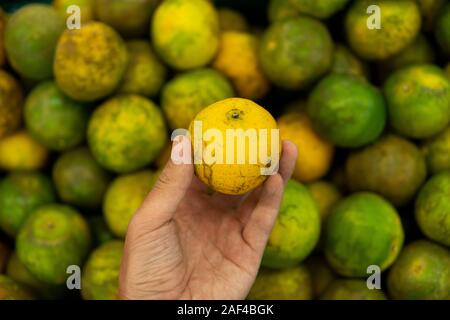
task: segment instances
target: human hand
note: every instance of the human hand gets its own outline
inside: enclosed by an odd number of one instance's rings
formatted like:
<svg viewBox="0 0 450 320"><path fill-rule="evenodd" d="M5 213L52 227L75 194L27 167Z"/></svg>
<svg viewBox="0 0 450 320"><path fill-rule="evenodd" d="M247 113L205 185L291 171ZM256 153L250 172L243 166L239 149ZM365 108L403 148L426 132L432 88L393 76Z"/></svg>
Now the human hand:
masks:
<svg viewBox="0 0 450 320"><path fill-rule="evenodd" d="M283 193L284 186L291 176L297 155L296 146L292 143L284 140L278 173L269 177L261 186L244 196L232 196L216 193L210 194L206 186L195 177L192 164L174 164L170 159L162 172L156 184L134 216L128 227L119 281L119 294L122 299L245 299L256 277L267 241L277 216ZM190 139L180 136L175 139L173 146L181 142L183 152L191 153Z"/></svg>

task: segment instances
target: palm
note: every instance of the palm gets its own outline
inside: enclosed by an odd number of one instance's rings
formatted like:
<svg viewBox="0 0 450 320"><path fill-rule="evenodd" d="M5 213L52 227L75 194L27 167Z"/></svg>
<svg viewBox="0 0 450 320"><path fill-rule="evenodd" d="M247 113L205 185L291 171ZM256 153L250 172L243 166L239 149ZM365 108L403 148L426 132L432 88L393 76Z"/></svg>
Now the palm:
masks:
<svg viewBox="0 0 450 320"><path fill-rule="evenodd" d="M279 202L270 197L282 198L278 193L268 194L267 184L273 183L273 188L282 189L283 179L278 175L270 178L265 184L265 188L261 187L245 197L210 194L197 178L190 179L185 191L177 204L166 208L158 208L153 201L147 201L135 216L130 224L127 236L125 253L121 273L121 296L125 298L140 299L241 299L245 298L256 276L266 241L276 216ZM166 209L173 209L169 216ZM254 214L265 209L266 213Z"/></svg>

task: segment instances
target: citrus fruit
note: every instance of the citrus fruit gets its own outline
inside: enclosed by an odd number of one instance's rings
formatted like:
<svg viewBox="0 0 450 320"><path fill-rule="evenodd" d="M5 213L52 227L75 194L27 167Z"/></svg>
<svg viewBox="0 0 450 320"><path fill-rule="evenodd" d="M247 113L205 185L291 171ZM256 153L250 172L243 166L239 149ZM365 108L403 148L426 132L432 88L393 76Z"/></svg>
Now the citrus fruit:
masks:
<svg viewBox="0 0 450 320"><path fill-rule="evenodd" d="M147 34L153 12L159 1L160 0L135 0L131 1L115 0L95 0L94 3L96 16L98 20L109 25L126 37L139 37Z"/></svg>
<svg viewBox="0 0 450 320"><path fill-rule="evenodd" d="M291 2L291 0L270 0L268 8L268 16L269 22L273 22L286 19L287 18L291 18L296 17L300 14L299 13L296 8Z"/></svg>
<svg viewBox="0 0 450 320"><path fill-rule="evenodd" d="M103 210L105 220L110 230L117 236L123 238L125 237L129 222L137 209L139 208L155 182L157 177L155 173L149 170L133 173L119 176L110 184L104 197Z"/></svg>
<svg viewBox="0 0 450 320"><path fill-rule="evenodd" d="M437 135L425 140L422 146L422 150L426 160L429 172L433 174L442 171L446 170L450 170L450 126Z"/></svg>
<svg viewBox="0 0 450 320"><path fill-rule="evenodd" d="M54 66L55 80L61 90L70 97L75 100L82 101L94 101L105 97L111 94L117 87L122 79L128 63L128 54L126 46L124 42L116 32L109 26L100 22L91 22L84 24L82 28L70 30L66 29L59 39L55 54Z"/></svg>
<svg viewBox="0 0 450 320"><path fill-rule="evenodd" d="M311 276L307 268L303 265L299 265L281 270L273 270L261 268L249 293L247 299L252 300L312 300L312 285Z"/></svg>
<svg viewBox="0 0 450 320"><path fill-rule="evenodd" d="M159 5L155 13L152 21L151 30L152 38L155 49L167 64L176 69L183 70L190 69L207 65L213 58L218 48L220 27L218 15L213 5L208 0L166 0Z"/></svg>
<svg viewBox="0 0 450 320"><path fill-rule="evenodd" d="M67 19L72 13L68 13L67 11L69 7L75 5L80 8L80 19L82 23L90 21L95 19L95 11L94 4L96 0L53 0L53 6L58 12L62 16Z"/></svg>
<svg viewBox="0 0 450 320"><path fill-rule="evenodd" d="M156 55L148 42L143 40L134 40L126 43L129 54L129 63L126 70L121 84L118 89L118 92L123 93L128 93L137 94L149 97L155 96L160 90L166 78L167 71L165 67Z"/></svg>
<svg viewBox="0 0 450 320"><path fill-rule="evenodd" d="M371 191L380 194L396 206L401 206L406 204L411 200L426 178L426 164L423 156L419 149L412 143L407 140L393 134L389 134L382 137L374 143L359 150L355 151L348 156L346 164L346 173L347 183L351 191Z"/></svg>
<svg viewBox="0 0 450 320"><path fill-rule="evenodd" d="M333 280L337 278L333 271L328 265L324 258L321 256L313 256L308 258L305 263L307 267L310 272L312 280L313 296L316 298L320 297L322 294Z"/></svg>
<svg viewBox="0 0 450 320"><path fill-rule="evenodd" d="M17 234L20 228L31 212L38 207L55 201L55 194L51 180L41 172L12 172L0 181L0 227L4 232L13 237Z"/></svg>
<svg viewBox="0 0 450 320"><path fill-rule="evenodd" d="M32 294L38 298L51 300L64 298L64 292L68 289L66 286L56 285L49 284L39 280L32 274L28 270L19 259L16 253L13 253L10 258L8 262L6 274L10 278L20 284L29 289Z"/></svg>
<svg viewBox="0 0 450 320"><path fill-rule="evenodd" d="M383 291L376 289L372 290L368 288L365 280L349 279L336 279L330 284L320 298L322 300L385 300L387 299Z"/></svg>
<svg viewBox="0 0 450 320"><path fill-rule="evenodd" d="M65 27L65 21L51 6L39 4L29 4L16 11L10 18L7 24L5 32L5 46L9 61L11 65L18 73L27 78L35 80L43 80L52 78L53 73L52 68L56 45L59 38Z"/></svg>
<svg viewBox="0 0 450 320"><path fill-rule="evenodd" d="M46 163L48 156L48 150L33 138L25 131L19 131L0 139L0 168L6 170L33 170L42 168Z"/></svg>
<svg viewBox="0 0 450 320"><path fill-rule="evenodd" d="M434 30L435 32L436 38L439 44L442 49L447 55L447 57L450 57L450 3L447 3L441 10L440 14L437 18Z"/></svg>
<svg viewBox="0 0 450 320"><path fill-rule="evenodd" d="M248 30L248 25L245 17L238 11L228 8L221 8L217 10L219 21L220 29L222 32L229 31L240 31L244 32Z"/></svg>
<svg viewBox="0 0 450 320"><path fill-rule="evenodd" d="M159 108L151 101L143 97L136 95L119 95L108 100L96 109L90 120L88 128L88 140L91 151L98 162L104 167L110 170L120 173L130 172L139 169L152 162L158 155L164 146L166 139L166 128L162 114Z"/></svg>
<svg viewBox="0 0 450 320"><path fill-rule="evenodd" d="M415 213L417 223L424 234L431 239L446 246L450 246L450 171L444 171L433 176L428 180L426 184L422 187L416 200Z"/></svg>
<svg viewBox="0 0 450 320"><path fill-rule="evenodd" d="M352 49L361 57L370 60L376 60L385 59L398 53L412 42L419 32L421 25L421 17L419 9L415 1L411 0L356 0L347 12L345 23L346 32L348 41ZM380 23L379 27L370 25L374 20L371 15L367 13L368 8L374 5L379 7Z"/></svg>
<svg viewBox="0 0 450 320"><path fill-rule="evenodd" d="M450 82L441 69L433 65L415 65L400 70L394 73L389 77L384 86L384 91L388 107L390 124L399 134L412 138L428 138L442 131L450 123Z"/></svg>
<svg viewBox="0 0 450 320"><path fill-rule="evenodd" d="M296 265L308 256L318 242L320 230L320 218L318 210L314 201L310 193L306 187L294 180L289 180L285 188L282 202L280 208L278 217L270 235L262 260L262 266L272 268L284 268Z"/></svg>
<svg viewBox="0 0 450 320"><path fill-rule="evenodd" d="M377 139L384 129L386 120L386 109L383 97L380 91L376 88L362 79L354 76L341 74L331 74L323 79L314 89L309 96L308 105L308 114L312 121L314 128L324 137L338 146L343 147L360 147Z"/></svg>
<svg viewBox="0 0 450 320"><path fill-rule="evenodd" d="M102 204L103 196L107 188L109 181L109 175L95 160L88 148L82 147L67 152L60 155L53 167L53 179L60 199L66 203L83 207L97 207Z"/></svg>
<svg viewBox="0 0 450 320"><path fill-rule="evenodd" d="M388 276L388 292L393 299L412 300L450 300L450 254L449 250L434 243L424 240L420 240L411 243L406 246L391 269Z"/></svg>
<svg viewBox="0 0 450 320"><path fill-rule="evenodd" d="M85 139L85 133L89 115L86 106L70 99L62 92L54 82L44 82L35 87L27 97L25 104L24 114L26 127L31 135L38 141L51 150L55 150L60 151L69 149L78 145Z"/></svg>
<svg viewBox="0 0 450 320"><path fill-rule="evenodd" d="M321 22L309 17L296 17L275 22L265 31L261 41L260 50L260 59L262 68L269 79L277 86L287 89L300 89L305 87L325 74L331 67L333 55L333 45L331 37L326 27Z"/></svg>
<svg viewBox="0 0 450 320"><path fill-rule="evenodd" d="M31 300L34 298L29 291L24 287L15 281L8 277L0 274L0 300Z"/></svg>
<svg viewBox="0 0 450 320"><path fill-rule="evenodd" d="M280 117L277 122L282 140L290 140L297 146L298 154L295 167L292 177L301 182L309 182L322 177L327 173L332 161L334 153L334 146L317 134L314 130L311 121L306 113L302 112L291 112Z"/></svg>
<svg viewBox="0 0 450 320"><path fill-rule="evenodd" d="M192 122L189 129L194 151L195 173L200 180L214 190L222 193L236 195L247 193L263 183L268 177L266 173L272 173L272 169L277 167L281 149L276 122L268 111L250 100L239 98L229 98L212 104L199 112Z"/></svg>
<svg viewBox="0 0 450 320"><path fill-rule="evenodd" d="M17 254L20 260L29 271L39 280L52 284L64 284L68 276L66 272L67 267L71 265L81 265L90 247L90 231L87 223L81 215L75 210L68 206L55 204L49 204L40 207L32 212L21 228L16 240L16 246Z"/></svg>
<svg viewBox="0 0 450 320"><path fill-rule="evenodd" d="M20 85L12 75L0 69L0 138L1 138L15 131L19 127L21 123L23 103L23 93Z"/></svg>
<svg viewBox="0 0 450 320"><path fill-rule="evenodd" d="M262 70L260 65L258 52L259 42L257 37L249 33L230 31L226 31L221 33L220 40L220 46L217 54L212 64L214 68L220 71L230 79L234 86L239 97L255 100L263 98L269 89L270 84Z"/></svg>
<svg viewBox="0 0 450 320"><path fill-rule="evenodd" d="M82 280L83 286L81 292L82 297L86 300L114 300L118 299L119 279L119 271L122 258L124 243L118 240L111 240L97 247L89 256L84 266Z"/></svg>
<svg viewBox="0 0 450 320"><path fill-rule="evenodd" d="M165 84L162 92L161 101L161 105L168 122L170 128L173 130L180 128L187 129L191 121L202 109L215 102L234 96L234 91L230 83L223 74L213 69L207 68L201 68L195 70L182 73L176 76Z"/></svg>
<svg viewBox="0 0 450 320"><path fill-rule="evenodd" d="M347 74L357 76L362 78L366 78L367 74L366 65L353 54L348 48L341 44L336 44L335 46L332 66L331 67L331 72L339 74Z"/></svg>
<svg viewBox="0 0 450 320"><path fill-rule="evenodd" d="M353 194L343 199L335 206L327 220L325 230L325 253L327 260L335 271L341 275L352 277L363 277L367 275L367 266L376 265L383 271L392 264L400 252L404 238L403 228L397 212L391 204L376 194L362 192Z"/></svg>
<svg viewBox="0 0 450 320"><path fill-rule="evenodd" d="M319 18L324 19L328 18L343 8L350 0L312 0L314 1L308 0L290 0L290 2L300 13L313 16Z"/></svg>
<svg viewBox="0 0 450 320"><path fill-rule="evenodd" d="M315 181L306 185L312 196L318 208L322 223L324 222L331 212L333 207L335 206L342 197L342 195L338 188L333 184L327 181L319 180L320 181Z"/></svg>

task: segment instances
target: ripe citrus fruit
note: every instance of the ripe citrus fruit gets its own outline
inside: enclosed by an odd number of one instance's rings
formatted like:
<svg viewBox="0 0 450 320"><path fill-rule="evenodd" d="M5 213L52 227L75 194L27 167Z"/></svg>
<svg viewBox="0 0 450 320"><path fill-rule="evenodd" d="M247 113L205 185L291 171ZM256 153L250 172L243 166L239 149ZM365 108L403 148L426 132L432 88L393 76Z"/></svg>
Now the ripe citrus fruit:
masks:
<svg viewBox="0 0 450 320"><path fill-rule="evenodd" d="M306 187L294 180L289 180L285 189L277 220L270 235L262 260L262 266L272 268L284 268L296 265L307 257L315 247L319 239L320 227L320 218L318 209L310 193Z"/></svg>
<svg viewBox="0 0 450 320"><path fill-rule="evenodd" d="M213 5L208 0L166 0L159 5L152 20L151 31L153 43L155 48L161 57L172 67L181 70L190 69L207 65L213 58L219 46L219 34L220 28L218 15Z"/></svg>
<svg viewBox="0 0 450 320"><path fill-rule="evenodd" d="M164 146L167 136L165 123L162 114L160 110L152 101L137 95L120 95L110 98L97 108L90 119L88 127L88 140L91 151L98 162L104 167L110 170L120 173L130 172L139 169L152 162L158 155Z"/></svg>
<svg viewBox="0 0 450 320"><path fill-rule="evenodd" d="M72 99L82 101L94 101L105 97L111 94L117 87L122 79L127 66L129 57L125 43L116 32L109 26L100 22L90 22L85 24L79 29L66 29L60 38L56 50L54 64L55 79L60 89Z"/></svg>
<svg viewBox="0 0 450 320"><path fill-rule="evenodd" d="M242 15L239 11L224 7L217 10L219 19L220 30L223 32L228 31L240 31L244 32L248 30L248 24L244 15Z"/></svg>
<svg viewBox="0 0 450 320"><path fill-rule="evenodd" d="M22 88L13 76L2 70L0 70L0 138L1 138L15 131L19 127L21 123L23 103L23 95Z"/></svg>
<svg viewBox="0 0 450 320"><path fill-rule="evenodd" d="M280 132L281 140L291 140L297 146L298 154L295 169L292 177L301 182L310 182L322 177L327 173L332 161L334 153L334 146L316 133L313 128L311 121L306 113L302 112L293 112L281 116L277 121Z"/></svg>
<svg viewBox="0 0 450 320"><path fill-rule="evenodd" d="M215 103L200 111L191 123L189 130L194 150L195 172L198 178L214 190L222 193L236 195L247 193L264 182L268 176L262 173L277 167L280 154L280 146L279 135L277 141L272 141L272 133L278 133L276 122L269 112L250 100L239 98L229 98ZM239 140L243 143L238 148ZM232 135L227 134L227 129Z"/></svg>
<svg viewBox="0 0 450 320"><path fill-rule="evenodd" d="M325 230L325 253L327 260L336 272L343 276L354 277L363 277L367 275L367 266L376 265L385 270L392 264L399 254L403 244L404 234L400 218L392 205L381 197L371 193L363 192L353 194L342 200L335 206L327 220Z"/></svg>
<svg viewBox="0 0 450 320"><path fill-rule="evenodd" d="M387 298L381 290L372 290L368 288L365 280L351 279L337 279L332 282L327 288L320 298L322 300L386 300Z"/></svg>
<svg viewBox="0 0 450 320"><path fill-rule="evenodd" d="M53 0L53 6L61 16L67 19L72 13L68 13L67 11L69 7L75 5L80 8L80 18L82 23L90 21L95 19L95 9L94 5L96 0Z"/></svg>
<svg viewBox="0 0 450 320"><path fill-rule="evenodd" d="M423 154L424 154L429 172L433 174L446 170L450 170L450 126L438 134L434 136L429 139L425 140L422 146Z"/></svg>
<svg viewBox="0 0 450 320"><path fill-rule="evenodd" d="M23 286L5 275L0 275L0 300L32 300L33 298L32 294Z"/></svg>
<svg viewBox="0 0 450 320"><path fill-rule="evenodd" d="M328 18L344 7L350 0L317 0L313 1L309 0L290 0L290 2L300 13L313 16L319 18L324 19Z"/></svg>
<svg viewBox="0 0 450 320"><path fill-rule="evenodd" d="M354 76L341 74L331 74L325 78L317 85L309 96L308 107L308 113L316 130L324 137L338 146L343 147L359 147L374 141L379 137L385 127L386 117L386 109L383 97L380 91L376 88L362 79Z"/></svg>

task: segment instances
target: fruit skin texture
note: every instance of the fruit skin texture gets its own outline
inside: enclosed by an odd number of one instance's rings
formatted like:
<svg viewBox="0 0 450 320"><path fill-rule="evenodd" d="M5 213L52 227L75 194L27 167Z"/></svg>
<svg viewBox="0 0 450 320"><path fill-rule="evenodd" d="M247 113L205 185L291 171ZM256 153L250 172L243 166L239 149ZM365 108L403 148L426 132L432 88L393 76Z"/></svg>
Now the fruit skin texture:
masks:
<svg viewBox="0 0 450 320"><path fill-rule="evenodd" d="M362 61L357 58L348 48L341 44L336 44L335 47L332 67L331 68L331 72L341 74L347 74L352 75L363 78L367 77L366 65L362 63Z"/></svg>
<svg viewBox="0 0 450 320"><path fill-rule="evenodd" d="M346 173L347 183L351 191L371 191L380 194L396 206L401 206L407 204L414 196L426 178L427 173L425 160L419 149L412 143L407 140L392 134L387 134L373 144L351 153L347 159L346 166Z"/></svg>
<svg viewBox="0 0 450 320"><path fill-rule="evenodd" d="M61 155L55 163L53 169L53 178L58 194L62 201L66 203L83 207L97 207L101 205L103 197L109 182L109 175L95 160L88 148L84 147L69 151Z"/></svg>
<svg viewBox="0 0 450 320"><path fill-rule="evenodd" d="M437 135L432 137L424 142L422 146L422 150L426 160L428 169L430 173L434 174L446 170L450 170L450 126L443 131Z"/></svg>
<svg viewBox="0 0 450 320"><path fill-rule="evenodd" d="M6 275L18 283L30 289L31 293L40 299L46 299L51 300L60 299L64 298L64 294L68 288L64 285L54 285L46 283L37 279L34 275L30 273L19 259L16 253L13 253L10 258L8 262L7 268Z"/></svg>
<svg viewBox="0 0 450 320"><path fill-rule="evenodd" d="M334 154L334 146L330 143L318 135L314 130L311 121L305 112L293 112L281 116L277 121L280 132L281 140L289 140L296 144L298 152L295 168L293 174L293 178L301 182L310 182L318 179L324 176L329 170Z"/></svg>
<svg viewBox="0 0 450 320"><path fill-rule="evenodd" d="M248 24L245 17L238 11L232 9L226 8L221 8L217 10L219 21L220 29L222 32L229 31L233 31L244 32L248 30Z"/></svg>
<svg viewBox="0 0 450 320"><path fill-rule="evenodd" d="M124 245L123 241L113 240L103 244L94 250L90 255L83 269L81 296L86 300L114 300L118 299L119 275L120 266L122 258Z"/></svg>
<svg viewBox="0 0 450 320"><path fill-rule="evenodd" d="M155 173L149 170L146 170L130 174L118 176L109 186L104 198L103 209L105 220L111 231L117 236L123 238L125 237L129 222L136 211L139 208L155 182L157 177Z"/></svg>
<svg viewBox="0 0 450 320"><path fill-rule="evenodd" d="M285 189L277 220L273 228L263 255L261 266L277 269L289 267L297 265L309 255L314 248L318 241L320 232L320 216L317 207L309 191L305 186L294 180L289 180Z"/></svg>
<svg viewBox="0 0 450 320"><path fill-rule="evenodd" d="M289 18L296 17L300 14L299 13L296 8L297 7L294 7L290 0L270 0L268 8L268 16L269 22L273 23L273 22L286 19Z"/></svg>
<svg viewBox="0 0 450 320"><path fill-rule="evenodd" d="M104 167L118 173L124 173L133 171L143 167L152 162L163 148L167 137L166 129L162 114L158 107L151 101L143 97L136 95L119 95L108 100L95 110L90 120L88 127L88 140L91 151L98 162Z"/></svg>
<svg viewBox="0 0 450 320"><path fill-rule="evenodd" d="M423 240L419 240L412 243L405 247L401 254L391 269L388 276L388 291L392 299L403 300L450 300L450 267L450 252L445 248L431 242Z"/></svg>
<svg viewBox="0 0 450 320"><path fill-rule="evenodd" d="M350 75L336 74L331 74L322 80L314 89L309 96L308 107L308 113L313 123L315 129L324 137L338 146L351 148L360 147L376 140L380 135L385 127L386 119L386 109L383 97L381 93L378 89L361 79ZM348 92L352 92L351 96Z"/></svg>
<svg viewBox="0 0 450 320"><path fill-rule="evenodd" d="M46 163L48 156L48 150L33 138L25 131L19 131L0 139L0 168L8 171L17 170L33 170L42 168Z"/></svg>
<svg viewBox="0 0 450 320"><path fill-rule="evenodd" d="M406 137L419 139L428 138L442 131L450 123L450 82L441 69L433 65L415 65L398 71L391 75L386 82L384 86L384 91L388 107L390 124L397 132Z"/></svg>
<svg viewBox="0 0 450 320"><path fill-rule="evenodd" d="M363 277L367 275L367 267L371 265L377 265L383 270L387 269L395 260L400 252L404 238L403 228L398 214L392 205L376 194L365 192L350 195L335 206L327 221L325 229L325 253L327 260L335 271L341 275L351 277Z"/></svg>
<svg viewBox="0 0 450 320"><path fill-rule="evenodd" d="M436 24L434 29L436 38L440 46L447 55L447 57L450 57L450 5L448 2L441 10L441 12L437 19Z"/></svg>
<svg viewBox="0 0 450 320"><path fill-rule="evenodd" d="M58 39L65 27L65 21L51 6L38 4L31 4L23 7L14 13L8 21L5 32L5 46L9 61L11 65L18 73L27 78L35 80L43 80L51 78L53 73L52 68L55 50Z"/></svg>
<svg viewBox="0 0 450 320"><path fill-rule="evenodd" d="M51 204L40 207L32 212L20 230L16 240L16 246L17 254L20 260L29 271L40 280L52 284L63 284L67 278L66 268L70 265L81 265L90 247L90 231L87 223L81 215L75 210L68 206L55 204Z"/></svg>
<svg viewBox="0 0 450 320"><path fill-rule="evenodd" d="M299 265L293 267L281 270L273 270L261 268L249 293L247 299L252 300L311 300L313 296L312 287L312 280L309 270L303 265Z"/></svg>
<svg viewBox="0 0 450 320"><path fill-rule="evenodd" d="M315 181L307 185L307 187L316 203L319 211L322 223L325 221L330 214L333 208L338 202L342 197L342 195L338 188L333 184L329 182L320 180L319 181Z"/></svg>
<svg viewBox="0 0 450 320"><path fill-rule="evenodd" d="M121 84L117 91L121 93L131 93L151 97L155 96L159 92L165 81L167 73L166 67L162 63L156 55L148 42L141 40L134 40L126 43L129 54L129 63L126 70Z"/></svg>
<svg viewBox="0 0 450 320"><path fill-rule="evenodd" d="M337 279L332 282L327 288L320 298L322 300L388 300L384 294L381 290L376 289L372 290L368 288L365 280L349 279Z"/></svg>
<svg viewBox="0 0 450 320"><path fill-rule="evenodd" d="M222 32L220 40L220 47L212 66L216 69L220 71L230 79L234 86L239 97L255 100L263 98L268 91L270 86L269 82L262 70L260 65L258 52L259 44L258 38L251 34L242 32L226 31L228 32Z"/></svg>
<svg viewBox="0 0 450 320"><path fill-rule="evenodd" d="M173 130L180 128L188 129L190 123L200 111L209 105L218 101L234 96L234 90L230 83L223 74L213 69L207 68L201 68L194 70L179 74L168 82L164 87L162 92L161 105L167 119L170 128Z"/></svg>
<svg viewBox="0 0 450 320"><path fill-rule="evenodd" d="M259 186L267 179L268 175L262 175L261 171L267 168L268 171L276 167L281 151L281 143L278 136L278 141L273 141L274 146L272 146L272 129L277 129L276 121L268 111L250 100L239 98L229 98L215 103L200 111L191 123L189 130L194 151L195 173L200 180L214 190L225 194L236 195L244 194ZM233 164L227 163L227 144L226 129L242 129L244 133L249 129L256 130L255 142L250 149L247 138L245 144L245 148L240 148L243 152L237 150L234 154ZM206 141L204 134L211 134L210 128L224 140L221 146L219 137L213 137L210 141ZM201 122L202 138L195 131L195 121ZM259 134L262 129L266 129L267 139L260 141ZM266 155L259 156L259 150L266 141ZM243 154L243 163L238 163L238 153ZM279 146L277 151L275 147L277 142ZM256 159L251 159L254 154ZM223 159L219 158L221 153ZM237 139L234 138L235 144ZM256 160L254 164L252 160Z"/></svg>
<svg viewBox="0 0 450 320"><path fill-rule="evenodd" d="M62 92L54 82L50 81L39 84L28 96L25 105L24 116L27 129L34 138L48 148L52 150L61 151L69 149L79 144L84 140L89 114L86 106L70 99Z"/></svg>
<svg viewBox="0 0 450 320"><path fill-rule="evenodd" d="M159 0L135 0L131 1L115 0L95 0L94 4L95 8L95 13L99 21L101 21L111 26L121 34L126 37L137 37L144 36L150 24L151 17L156 6Z"/></svg>
<svg viewBox="0 0 450 320"><path fill-rule="evenodd" d="M419 9L415 1L409 0L357 0L349 9L346 16L345 25L348 41L353 51L363 58L369 60L378 60L385 59L398 53L412 42L419 32L421 25L421 17ZM366 26L370 21L370 17L367 13L367 8L372 5L379 6L381 13L381 29L370 29Z"/></svg>
<svg viewBox="0 0 450 320"><path fill-rule="evenodd" d="M2 70L0 70L0 138L1 138L13 132L18 129L21 123L23 103L23 95L22 88L13 76Z"/></svg>
<svg viewBox="0 0 450 320"><path fill-rule="evenodd" d="M34 299L30 292L26 291L28 290L15 281L4 275L0 275L0 300L30 300Z"/></svg>
<svg viewBox="0 0 450 320"><path fill-rule="evenodd" d="M304 14L313 16L321 19L325 19L331 16L344 7L350 0L290 0L290 2L299 12Z"/></svg>
<svg viewBox="0 0 450 320"><path fill-rule="evenodd" d="M2 230L12 237L15 237L20 228L31 212L40 206L54 202L56 197L51 180L46 176L38 172L13 172L0 181L0 226Z"/></svg>
<svg viewBox="0 0 450 320"><path fill-rule="evenodd" d="M214 7L209 1L203 0L166 0L157 8L152 21L151 31L153 43L156 50L166 63L172 67L179 70L185 70L205 66L212 60L219 46L219 36L220 28L218 15Z"/></svg>
<svg viewBox="0 0 450 320"><path fill-rule="evenodd" d="M277 86L287 89L299 89L304 88L327 72L331 67L333 55L333 45L331 37L325 26L320 22L312 18L306 17L297 17L276 22L271 25L265 32L262 38L260 48L260 58L262 68L269 79Z"/></svg>
<svg viewBox="0 0 450 320"><path fill-rule="evenodd" d="M123 76L127 66L129 57L125 43L113 29L107 25L99 22L90 22L83 25L82 29L65 30L58 42L55 54L54 67L55 80L62 91L74 100L81 101L94 101L105 97L111 94L117 87Z"/></svg>
<svg viewBox="0 0 450 320"><path fill-rule="evenodd" d="M445 171L435 175L424 185L420 191L416 201L415 212L416 221L423 233L429 238L446 246L450 246L450 171Z"/></svg>

